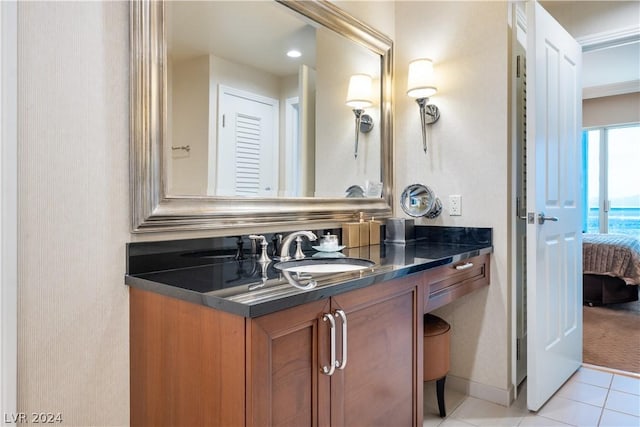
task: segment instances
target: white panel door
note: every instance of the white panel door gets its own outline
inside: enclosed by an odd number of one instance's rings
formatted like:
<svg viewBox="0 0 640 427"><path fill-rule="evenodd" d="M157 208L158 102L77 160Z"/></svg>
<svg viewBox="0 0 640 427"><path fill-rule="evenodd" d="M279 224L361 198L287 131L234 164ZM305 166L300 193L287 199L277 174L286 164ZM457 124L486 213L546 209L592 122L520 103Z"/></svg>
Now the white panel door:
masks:
<svg viewBox="0 0 640 427"><path fill-rule="evenodd" d="M527 308L528 323L527 396L529 410L537 411L582 364L582 256L580 183L581 163L581 49L577 42L534 0L527 4L527 62L528 66L527 127Z"/></svg>
<svg viewBox="0 0 640 427"><path fill-rule="evenodd" d="M276 196L278 188L278 100L261 96L220 85L219 90L218 144L217 151L216 180L216 196Z"/></svg>

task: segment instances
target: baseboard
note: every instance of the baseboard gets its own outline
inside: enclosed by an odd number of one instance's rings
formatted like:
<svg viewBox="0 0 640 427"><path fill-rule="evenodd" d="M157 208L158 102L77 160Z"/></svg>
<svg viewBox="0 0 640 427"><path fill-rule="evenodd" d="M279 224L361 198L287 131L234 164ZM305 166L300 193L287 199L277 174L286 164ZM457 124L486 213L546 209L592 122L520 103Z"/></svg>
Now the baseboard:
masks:
<svg viewBox="0 0 640 427"><path fill-rule="evenodd" d="M509 386L509 389L503 389L469 380L464 378L458 377L451 375L447 375L446 380L446 386L460 393L473 397L508 407L515 399L515 390L513 386Z"/></svg>

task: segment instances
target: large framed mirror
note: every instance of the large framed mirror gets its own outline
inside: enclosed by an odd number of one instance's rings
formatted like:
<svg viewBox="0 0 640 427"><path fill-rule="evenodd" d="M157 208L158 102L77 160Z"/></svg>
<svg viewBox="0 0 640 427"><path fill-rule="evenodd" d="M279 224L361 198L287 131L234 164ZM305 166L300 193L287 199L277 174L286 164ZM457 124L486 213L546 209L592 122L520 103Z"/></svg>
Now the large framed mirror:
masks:
<svg viewBox="0 0 640 427"><path fill-rule="evenodd" d="M298 225L338 223L353 219L358 212L381 219L391 215L393 198L392 92L391 88L393 45L391 39L326 1L251 1L236 2L142 1L131 2L131 195L133 232L216 229L231 231L260 227L289 229ZM353 110L345 104L351 75L367 74L372 80L372 105L364 110L373 122L372 132L358 133ZM283 56L292 49L300 53L293 58ZM364 190L353 197L354 185ZM358 151L353 150L357 133Z"/></svg>

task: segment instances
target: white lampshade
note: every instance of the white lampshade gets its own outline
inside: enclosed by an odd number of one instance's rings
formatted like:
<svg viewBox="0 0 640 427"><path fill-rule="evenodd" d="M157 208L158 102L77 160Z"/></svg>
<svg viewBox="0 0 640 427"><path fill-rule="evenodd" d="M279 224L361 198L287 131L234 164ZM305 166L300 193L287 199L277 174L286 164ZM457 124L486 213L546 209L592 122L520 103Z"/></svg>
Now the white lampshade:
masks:
<svg viewBox="0 0 640 427"><path fill-rule="evenodd" d="M346 101L346 105L358 109L362 109L372 105L372 80L371 76L364 74L354 74L350 79Z"/></svg>
<svg viewBox="0 0 640 427"><path fill-rule="evenodd" d="M433 62L429 59L423 59L425 58L412 61L409 65L407 89L407 95L414 98L427 98L437 93L437 88L435 85L435 80L433 68Z"/></svg>

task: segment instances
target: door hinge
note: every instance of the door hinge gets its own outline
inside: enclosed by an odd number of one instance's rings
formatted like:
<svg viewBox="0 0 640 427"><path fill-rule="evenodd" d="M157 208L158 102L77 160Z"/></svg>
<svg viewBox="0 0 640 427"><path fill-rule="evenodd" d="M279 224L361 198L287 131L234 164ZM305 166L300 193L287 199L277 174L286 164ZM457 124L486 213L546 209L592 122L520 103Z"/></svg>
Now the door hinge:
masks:
<svg viewBox="0 0 640 427"><path fill-rule="evenodd" d="M521 56L519 55L517 55L516 62L516 77L519 78L520 78L521 72Z"/></svg>
<svg viewBox="0 0 640 427"><path fill-rule="evenodd" d="M524 215L521 215L521 204L520 206L521 201L520 197L516 197L516 217L521 220L525 220L528 218Z"/></svg>
<svg viewBox="0 0 640 427"><path fill-rule="evenodd" d="M222 126L224 129L226 120L226 116L224 113L222 116Z"/></svg>
<svg viewBox="0 0 640 427"><path fill-rule="evenodd" d="M516 360L521 360L521 343L520 345L521 340L518 338L516 341Z"/></svg>

